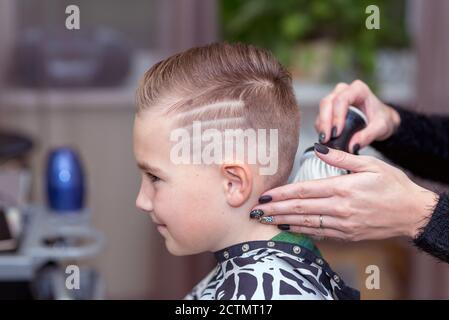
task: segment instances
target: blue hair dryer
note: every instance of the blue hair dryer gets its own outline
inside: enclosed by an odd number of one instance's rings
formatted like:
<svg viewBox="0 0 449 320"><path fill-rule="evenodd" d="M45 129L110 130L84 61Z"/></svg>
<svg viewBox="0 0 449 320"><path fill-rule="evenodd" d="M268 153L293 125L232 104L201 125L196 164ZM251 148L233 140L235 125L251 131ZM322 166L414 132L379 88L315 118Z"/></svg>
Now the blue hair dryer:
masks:
<svg viewBox="0 0 449 320"><path fill-rule="evenodd" d="M63 213L66 212L74 212L79 211L84 208L85 194L85 186L83 169L80 158L74 150L68 147L62 147L52 150L49 154L47 161L46 177L47 185L47 198L49 207L54 211Z"/></svg>

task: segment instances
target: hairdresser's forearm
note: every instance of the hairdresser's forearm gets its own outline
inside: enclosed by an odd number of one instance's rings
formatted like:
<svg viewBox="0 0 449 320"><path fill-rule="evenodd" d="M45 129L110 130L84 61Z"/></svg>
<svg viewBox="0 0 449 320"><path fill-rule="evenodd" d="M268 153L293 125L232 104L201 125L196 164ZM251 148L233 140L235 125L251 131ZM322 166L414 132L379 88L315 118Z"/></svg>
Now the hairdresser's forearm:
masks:
<svg viewBox="0 0 449 320"><path fill-rule="evenodd" d="M418 233L414 240L414 244L420 249L446 262L449 262L449 195L444 193L439 196L437 204L429 220L424 227L420 228Z"/></svg>
<svg viewBox="0 0 449 320"><path fill-rule="evenodd" d="M394 107L400 117L400 124L394 134L386 140L373 142L371 145L388 158L397 164L411 171L415 174L432 180L449 183L449 173L443 172L449 165L449 117L437 116L427 116L420 114L411 112L398 107Z"/></svg>

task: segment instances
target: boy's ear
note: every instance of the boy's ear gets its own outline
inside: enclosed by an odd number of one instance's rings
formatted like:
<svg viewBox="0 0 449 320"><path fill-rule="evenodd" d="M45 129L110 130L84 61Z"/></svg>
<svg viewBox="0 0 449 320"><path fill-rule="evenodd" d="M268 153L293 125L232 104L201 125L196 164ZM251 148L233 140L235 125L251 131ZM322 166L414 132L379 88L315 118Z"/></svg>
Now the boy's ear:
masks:
<svg viewBox="0 0 449 320"><path fill-rule="evenodd" d="M238 207L244 204L249 197L250 197L253 185L253 180L252 173L250 169L247 165L243 164L236 164L223 164L221 167L222 174L224 179L223 183L224 185L224 190L227 201L230 206L234 207Z"/></svg>

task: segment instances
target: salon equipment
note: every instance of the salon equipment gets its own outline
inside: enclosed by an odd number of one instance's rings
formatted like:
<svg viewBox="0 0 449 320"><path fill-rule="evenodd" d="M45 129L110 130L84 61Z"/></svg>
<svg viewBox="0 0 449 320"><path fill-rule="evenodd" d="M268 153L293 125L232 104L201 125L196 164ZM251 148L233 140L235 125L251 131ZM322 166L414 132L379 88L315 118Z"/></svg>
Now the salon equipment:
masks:
<svg viewBox="0 0 449 320"><path fill-rule="evenodd" d="M13 250L17 247L17 243L15 238L11 231L10 226L10 225L7 218L7 214L4 209L0 206L0 252Z"/></svg>
<svg viewBox="0 0 449 320"><path fill-rule="evenodd" d="M21 232L22 222L18 207L24 204L28 194L29 176L26 159L33 146L32 140L22 134L2 131L0 134L0 253L9 252L16 250L19 244L19 236Z"/></svg>
<svg viewBox="0 0 449 320"><path fill-rule="evenodd" d="M89 209L84 206L84 180L80 160L74 151L68 148L53 149L48 158L47 182L49 206L30 204L28 194L30 183L29 165L25 160L32 146L31 140L16 134L9 133L0 135L0 300L5 299L99 299L104 298L102 278L94 269L83 265L83 260L98 255L105 243L103 234L91 226L91 214ZM80 289L72 290L66 286L67 266L79 267ZM70 212L74 214L56 214L60 212Z"/></svg>
<svg viewBox="0 0 449 320"><path fill-rule="evenodd" d="M82 295L82 291L68 290L65 286L65 281L60 280L66 278L65 265L72 264L76 261L92 257L99 253L104 244L104 238L102 234L90 226L90 213L87 209L72 215L56 215L39 206L29 206L22 212L26 222L19 247L16 252L0 254L0 297L6 294L1 290L5 283L27 283L26 287L30 290L30 298L45 298L66 299L77 298L73 295ZM84 268L81 272L81 282L86 281L90 283L88 287L80 286L81 290L88 290L92 295L95 291L95 296L84 296L83 299L88 299L101 297L101 282L92 270ZM84 273L91 280L96 278L97 283L92 283L82 278ZM92 293L92 286L98 286ZM51 296L48 290L52 291Z"/></svg>
<svg viewBox="0 0 449 320"><path fill-rule="evenodd" d="M299 168L292 181L293 182L312 180L334 176L343 175L348 173L347 170L328 165L315 155L314 147L310 147L305 151L300 160ZM341 134L335 138L331 138L325 145L331 148L349 152L349 143L354 134L367 126L367 118L360 109L350 106L347 114L344 127Z"/></svg>
<svg viewBox="0 0 449 320"><path fill-rule="evenodd" d="M51 151L48 157L46 173L47 185L47 198L49 206L52 210L59 213L70 212L75 212L82 209L84 206L85 189L84 184L84 176L80 158L74 150L67 147L62 147Z"/></svg>

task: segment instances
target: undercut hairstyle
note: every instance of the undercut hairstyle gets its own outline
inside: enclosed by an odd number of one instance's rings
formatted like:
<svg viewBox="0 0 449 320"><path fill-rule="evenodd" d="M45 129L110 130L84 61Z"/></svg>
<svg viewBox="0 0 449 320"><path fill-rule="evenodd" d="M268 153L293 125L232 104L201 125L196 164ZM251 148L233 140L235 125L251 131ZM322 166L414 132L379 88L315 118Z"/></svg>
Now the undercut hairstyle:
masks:
<svg viewBox="0 0 449 320"><path fill-rule="evenodd" d="M278 135L279 166L276 175L267 178L267 187L271 188L286 183L292 168L298 145L299 133L299 108L292 87L291 75L269 51L245 44L214 43L206 46L196 47L174 55L153 65L144 75L139 84L136 95L137 115L149 109L159 109L166 116L175 117L177 125L181 127L191 126L195 120L219 129L246 128L259 129L277 129Z"/></svg>

